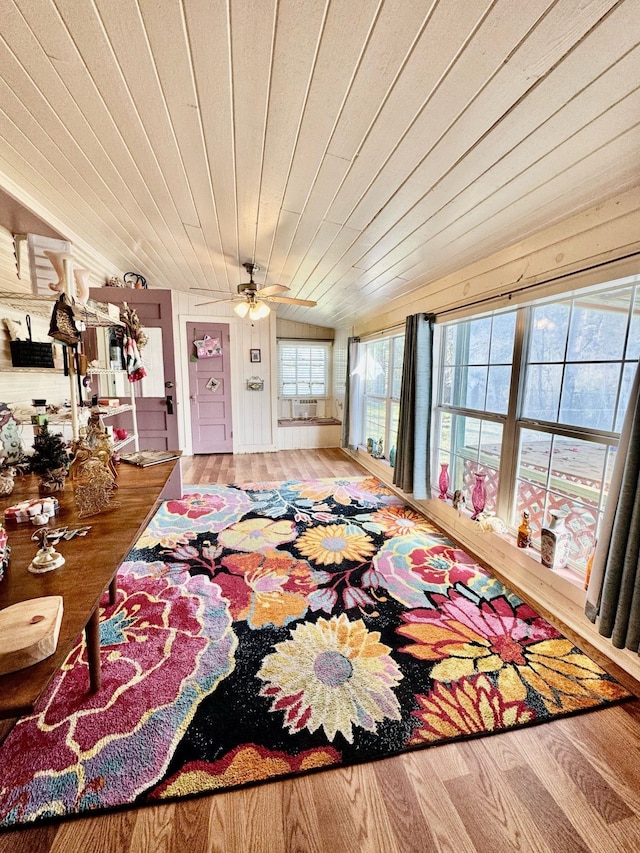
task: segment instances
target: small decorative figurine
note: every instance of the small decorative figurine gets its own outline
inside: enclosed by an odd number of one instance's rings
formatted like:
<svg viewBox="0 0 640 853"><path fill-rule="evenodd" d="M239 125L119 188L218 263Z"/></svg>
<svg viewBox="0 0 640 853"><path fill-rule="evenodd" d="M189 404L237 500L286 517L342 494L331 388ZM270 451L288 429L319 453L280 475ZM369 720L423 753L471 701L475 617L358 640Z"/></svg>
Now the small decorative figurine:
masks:
<svg viewBox="0 0 640 853"><path fill-rule="evenodd" d="M466 500L464 494L461 489L454 491L452 504L454 509L461 513L464 508L466 504Z"/></svg>
<svg viewBox="0 0 640 853"><path fill-rule="evenodd" d="M60 540L61 536L58 531L52 531L45 527L42 527L35 531L31 538L39 543L39 548L35 557L28 567L28 571L35 574L42 574L53 570L61 566L65 563L65 558L55 550L53 546Z"/></svg>
<svg viewBox="0 0 640 853"><path fill-rule="evenodd" d="M372 457L375 458L380 459L384 458L383 440L380 438L377 443L372 442Z"/></svg>
<svg viewBox="0 0 640 853"><path fill-rule="evenodd" d="M531 545L531 529L529 521L530 516L528 511L525 509L522 513L522 518L521 523L518 529L517 538L517 547L525 549Z"/></svg>

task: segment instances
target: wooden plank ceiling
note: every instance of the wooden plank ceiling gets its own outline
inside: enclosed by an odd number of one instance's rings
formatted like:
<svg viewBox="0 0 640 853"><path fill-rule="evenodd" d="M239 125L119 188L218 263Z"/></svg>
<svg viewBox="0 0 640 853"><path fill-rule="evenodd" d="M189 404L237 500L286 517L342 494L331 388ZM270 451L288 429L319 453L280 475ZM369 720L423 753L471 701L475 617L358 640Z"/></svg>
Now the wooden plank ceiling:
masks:
<svg viewBox="0 0 640 853"><path fill-rule="evenodd" d="M640 0L181 0L2 0L0 38L0 187L18 194L70 240L82 240L113 265L114 274L135 269L153 286L185 290L208 288L216 296L235 294L237 284L248 279L241 263L251 260L262 267L255 277L259 285L285 284L294 296L318 301L316 308L276 306L280 317L336 327L350 325L365 309L371 310L640 182Z"/></svg>

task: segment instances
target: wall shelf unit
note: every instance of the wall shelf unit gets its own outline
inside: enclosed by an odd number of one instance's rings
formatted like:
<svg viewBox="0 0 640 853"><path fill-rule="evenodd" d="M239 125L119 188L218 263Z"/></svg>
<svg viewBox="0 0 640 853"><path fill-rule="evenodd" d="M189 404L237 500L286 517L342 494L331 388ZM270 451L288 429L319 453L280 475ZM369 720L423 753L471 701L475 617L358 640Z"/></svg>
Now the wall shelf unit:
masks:
<svg viewBox="0 0 640 853"><path fill-rule="evenodd" d="M99 407L101 415L103 419L117 416L121 414L130 412L132 419L132 429L129 435L124 439L118 441L114 441L114 449L116 452L132 441L134 442L135 451L139 451L139 442L137 422L137 414L135 396L132 383L129 388L131 403L118 406ZM88 367L87 374L91 376L102 376L106 377L119 376L126 376L126 371L122 369L99 367Z"/></svg>
<svg viewBox="0 0 640 853"><path fill-rule="evenodd" d="M100 328L124 325L120 318L120 310L118 306L89 299L85 304L70 298L76 320L86 328ZM43 318L50 318L55 303L60 294L38 295L30 293L0 292L0 304L22 313ZM71 425L73 440L78 440L81 414L89 411L81 397L78 387L76 373L69 371L69 396L71 403L68 417L53 414L48 416L48 422L53 425ZM132 416L132 427L127 438L113 444L116 450L132 441L138 451L138 439L137 420L134 391L131 387L130 394L131 404L115 407L103 407L100 412L103 419L130 412ZM2 370L35 374L63 374L63 368L7 367ZM88 375L108 375L125 374L124 370L97 367L87 370ZM23 420L19 423L31 424L31 421Z"/></svg>

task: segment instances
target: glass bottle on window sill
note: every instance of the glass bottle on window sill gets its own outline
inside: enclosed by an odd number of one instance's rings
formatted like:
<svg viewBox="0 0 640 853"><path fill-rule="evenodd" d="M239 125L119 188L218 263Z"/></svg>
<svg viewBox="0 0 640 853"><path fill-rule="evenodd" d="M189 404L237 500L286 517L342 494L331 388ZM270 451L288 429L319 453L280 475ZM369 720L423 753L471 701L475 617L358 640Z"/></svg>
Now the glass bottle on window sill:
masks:
<svg viewBox="0 0 640 853"><path fill-rule="evenodd" d="M530 516L528 510L523 510L521 523L518 529L517 538L517 546L524 549L531 545L531 537Z"/></svg>
<svg viewBox="0 0 640 853"><path fill-rule="evenodd" d="M483 512L486 502L485 473L476 473L475 475L476 481L472 493L472 503L474 511L471 517L472 520L477 520L479 515Z"/></svg>
<svg viewBox="0 0 640 853"><path fill-rule="evenodd" d="M438 483L440 491L438 497L442 500L447 500L450 482L449 473L449 467L448 463L440 463L441 467Z"/></svg>
<svg viewBox="0 0 640 853"><path fill-rule="evenodd" d="M543 527L541 531L541 561L544 566L553 569L563 568L567 564L571 535L564 522L567 513L558 510L549 511L550 520L548 526Z"/></svg>

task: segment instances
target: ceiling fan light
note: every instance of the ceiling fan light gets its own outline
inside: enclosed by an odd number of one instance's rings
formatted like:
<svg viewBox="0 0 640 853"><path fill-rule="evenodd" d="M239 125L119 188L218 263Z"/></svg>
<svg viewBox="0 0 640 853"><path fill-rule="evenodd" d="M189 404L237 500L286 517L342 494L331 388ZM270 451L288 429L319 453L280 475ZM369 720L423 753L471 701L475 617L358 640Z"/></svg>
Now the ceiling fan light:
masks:
<svg viewBox="0 0 640 853"><path fill-rule="evenodd" d="M245 318L249 311L250 305L246 302L240 302L232 308L236 314L241 318Z"/></svg>
<svg viewBox="0 0 640 853"><path fill-rule="evenodd" d="M249 315L250 319L255 320L261 319L267 317L270 313L270 308L265 302L259 302L251 307L249 311Z"/></svg>

